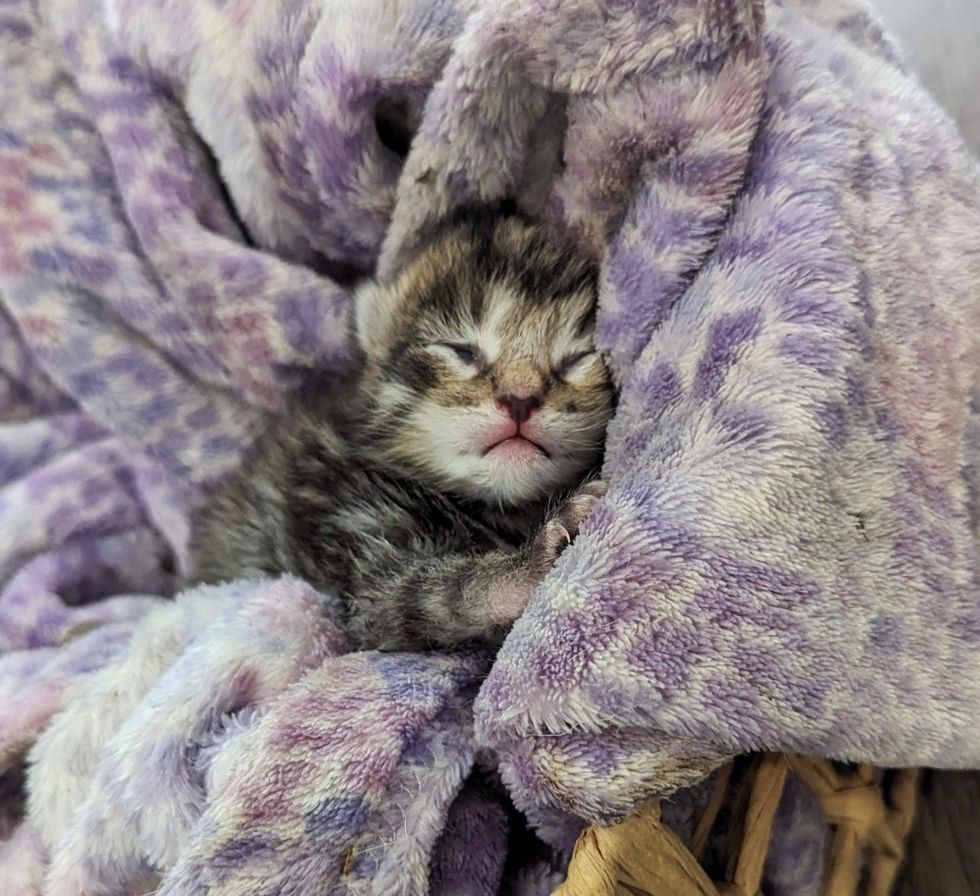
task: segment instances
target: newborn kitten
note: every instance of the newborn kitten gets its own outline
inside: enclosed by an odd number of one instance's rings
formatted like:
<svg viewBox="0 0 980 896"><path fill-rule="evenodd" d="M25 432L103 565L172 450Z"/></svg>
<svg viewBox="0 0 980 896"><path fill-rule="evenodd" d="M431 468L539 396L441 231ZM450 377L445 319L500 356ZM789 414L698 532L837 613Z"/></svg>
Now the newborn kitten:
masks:
<svg viewBox="0 0 980 896"><path fill-rule="evenodd" d="M344 599L349 615L349 632L356 647L394 650L449 646L473 639L498 643L605 488L595 481L567 494L598 468L613 390L607 369L593 346L596 286L591 267L537 226L511 216L469 215L446 226L391 285L368 284L356 295L357 331L367 362L356 384L291 417L273 421L252 458L210 505L195 539L197 580L210 583L255 574L293 573ZM549 513L562 491L566 500Z"/></svg>

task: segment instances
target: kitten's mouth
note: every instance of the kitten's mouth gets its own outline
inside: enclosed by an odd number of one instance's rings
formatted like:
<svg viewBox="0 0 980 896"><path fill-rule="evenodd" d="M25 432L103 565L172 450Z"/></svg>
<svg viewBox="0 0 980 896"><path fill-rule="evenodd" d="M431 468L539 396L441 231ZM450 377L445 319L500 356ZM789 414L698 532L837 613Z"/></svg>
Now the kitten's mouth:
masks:
<svg viewBox="0 0 980 896"><path fill-rule="evenodd" d="M517 457L527 457L539 455L550 459L550 454L544 447L523 435L519 434L499 440L488 447L481 454L485 457L491 454L498 455L505 455Z"/></svg>

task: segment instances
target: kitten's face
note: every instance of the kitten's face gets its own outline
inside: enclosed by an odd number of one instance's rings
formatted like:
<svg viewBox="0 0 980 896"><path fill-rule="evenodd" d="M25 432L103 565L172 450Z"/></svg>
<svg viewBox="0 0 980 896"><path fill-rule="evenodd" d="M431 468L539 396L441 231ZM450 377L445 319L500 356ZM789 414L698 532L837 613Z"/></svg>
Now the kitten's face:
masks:
<svg viewBox="0 0 980 896"><path fill-rule="evenodd" d="M612 389L608 371L593 345L595 282L587 266L546 237L542 231L514 218L464 224L449 230L415 260L391 287L370 287L359 295L359 331L370 358L368 382L377 404L375 426L379 447L392 459L440 487L479 501L515 505L541 498L558 489L574 485L598 461L612 405Z"/></svg>

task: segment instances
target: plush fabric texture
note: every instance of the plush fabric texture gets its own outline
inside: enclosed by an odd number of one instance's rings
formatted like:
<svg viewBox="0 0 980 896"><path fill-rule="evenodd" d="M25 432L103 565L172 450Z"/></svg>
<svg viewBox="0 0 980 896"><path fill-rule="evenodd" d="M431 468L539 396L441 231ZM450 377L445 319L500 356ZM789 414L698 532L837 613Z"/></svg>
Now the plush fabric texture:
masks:
<svg viewBox="0 0 980 896"><path fill-rule="evenodd" d="M754 749L793 750L882 764L980 767L980 596L977 588L980 290L980 172L952 126L912 78L863 5L853 0L364 0L0 0L0 838L0 880L5 894L250 894L547 893L561 877L564 852L582 821L613 821L655 795L675 793L675 824L688 827L701 789L685 792L731 754ZM495 657L349 654L333 599L296 580L241 581L168 599L187 563L189 523L210 489L241 457L263 412L282 408L289 391L354 365L349 285L372 269L387 277L442 215L463 204L506 197L552 221L602 264L599 333L622 392L604 463L609 491ZM791 787L781 817L766 892L815 893L821 843L811 801ZM508 799L529 816L545 842L515 859L516 819ZM18 806L19 775L28 754L26 812Z"/></svg>

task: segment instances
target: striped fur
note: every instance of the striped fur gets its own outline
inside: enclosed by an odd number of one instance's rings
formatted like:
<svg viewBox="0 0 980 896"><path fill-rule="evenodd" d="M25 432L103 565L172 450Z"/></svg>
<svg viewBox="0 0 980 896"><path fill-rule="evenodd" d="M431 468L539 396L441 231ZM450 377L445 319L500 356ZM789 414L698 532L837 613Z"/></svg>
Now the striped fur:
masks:
<svg viewBox="0 0 980 896"><path fill-rule="evenodd" d="M474 213L448 224L391 285L369 284L358 292L358 332L367 361L358 379L270 426L253 456L213 501L195 538L196 578L207 583L252 574L295 573L346 600L352 637L358 646L397 649L449 646L471 640L498 642L603 489L595 483L574 491L597 468L613 399L607 368L593 347L596 288L593 270L540 227L516 217ZM518 426L527 440L515 454L493 446L516 425L500 399L515 395L538 396L541 406Z"/></svg>

